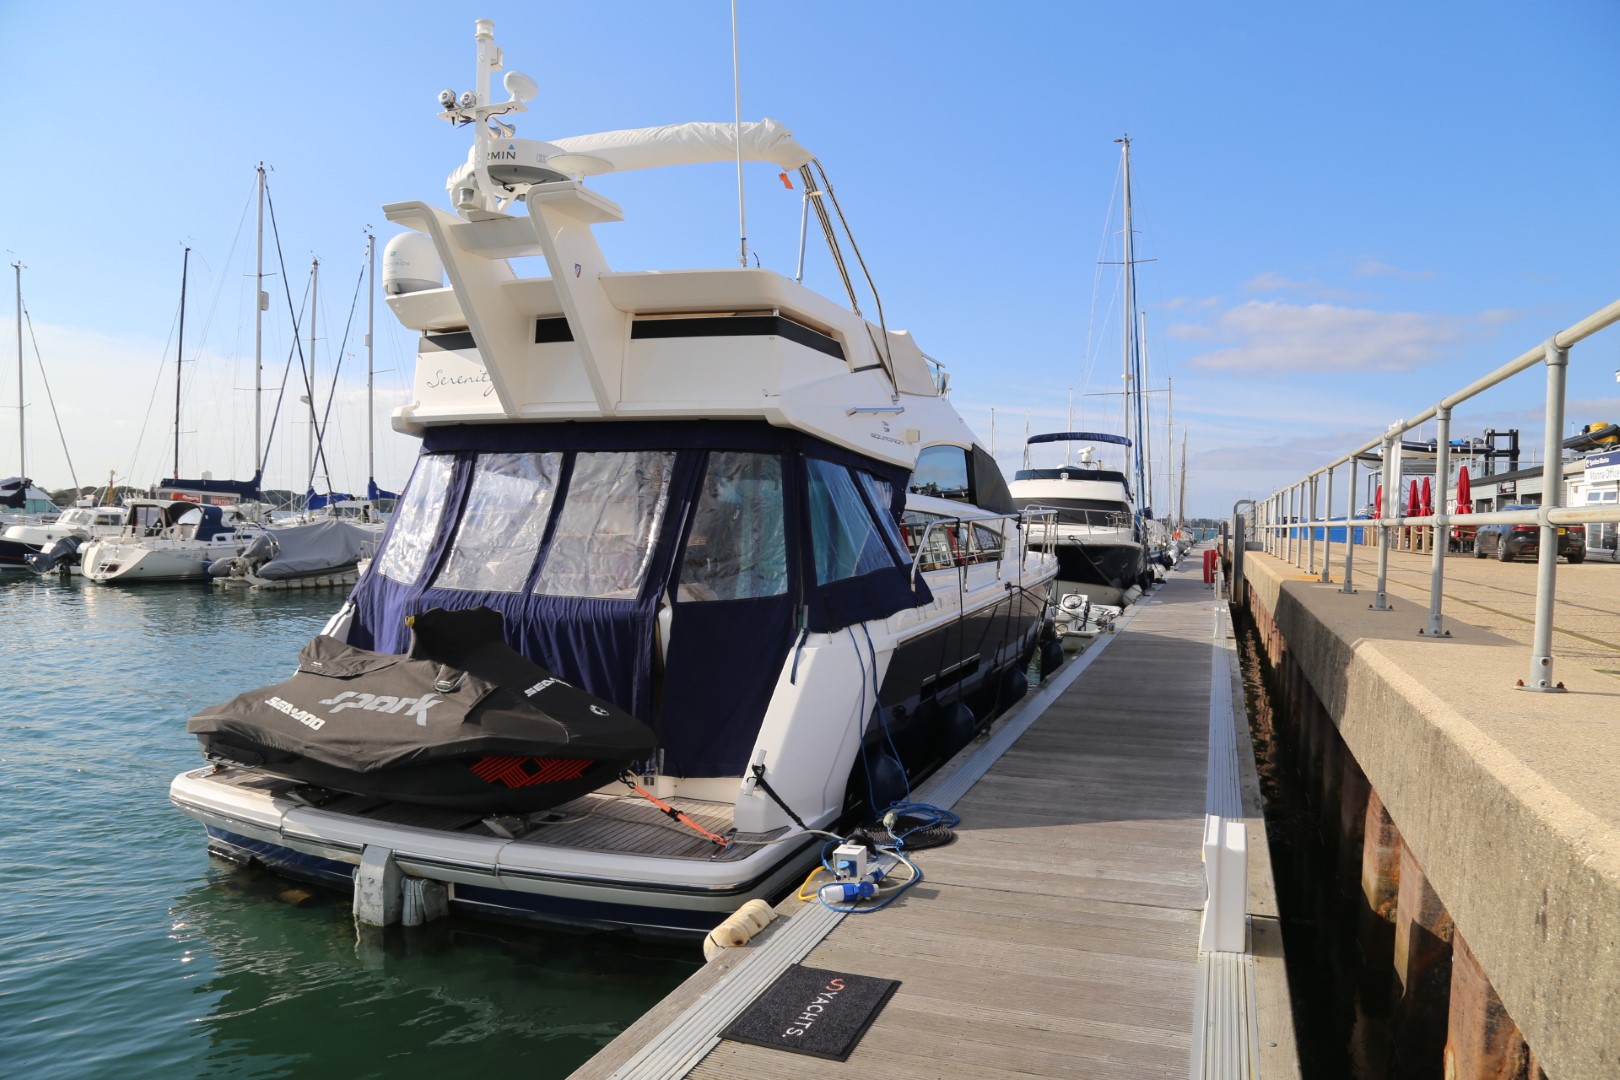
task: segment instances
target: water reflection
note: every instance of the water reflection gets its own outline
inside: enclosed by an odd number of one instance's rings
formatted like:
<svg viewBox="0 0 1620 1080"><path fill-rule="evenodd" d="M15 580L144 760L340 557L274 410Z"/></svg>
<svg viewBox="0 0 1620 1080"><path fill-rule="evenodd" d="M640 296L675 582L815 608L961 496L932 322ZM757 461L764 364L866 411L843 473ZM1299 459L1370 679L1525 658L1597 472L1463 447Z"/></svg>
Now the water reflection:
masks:
<svg viewBox="0 0 1620 1080"><path fill-rule="evenodd" d="M502 928L450 918L427 927L358 935L345 899L285 882L257 869L221 866L212 871L207 883L189 891L173 906L174 942L181 953L205 958L192 991L207 1071L234 1076L311 1075L311 1071L357 1077L469 1070L478 1063L519 1068L526 1077L565 1077L698 967L696 949L606 936Z"/></svg>

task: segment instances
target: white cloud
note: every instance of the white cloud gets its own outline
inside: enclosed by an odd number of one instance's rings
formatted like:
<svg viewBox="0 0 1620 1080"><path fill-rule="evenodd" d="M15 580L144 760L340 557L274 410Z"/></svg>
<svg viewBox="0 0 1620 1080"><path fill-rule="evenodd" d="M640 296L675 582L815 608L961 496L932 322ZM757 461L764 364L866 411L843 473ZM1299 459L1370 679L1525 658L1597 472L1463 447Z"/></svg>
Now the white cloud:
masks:
<svg viewBox="0 0 1620 1080"><path fill-rule="evenodd" d="M1404 280L1434 280L1440 275L1434 270L1409 270L1394 266L1376 259L1365 259L1355 267L1355 274L1360 277L1392 277Z"/></svg>
<svg viewBox="0 0 1620 1080"><path fill-rule="evenodd" d="M1245 291L1255 293L1271 293L1290 292L1325 300L1347 300L1360 298L1365 295L1344 290L1315 279L1294 280L1266 270L1243 283L1242 287Z"/></svg>
<svg viewBox="0 0 1620 1080"><path fill-rule="evenodd" d="M1398 372L1424 367L1443 359L1454 348L1478 335L1482 319L1412 312L1384 312L1325 304L1293 305L1276 302L1251 301L1223 313L1212 329L1234 345L1188 359L1188 368L1258 373L1371 371Z"/></svg>

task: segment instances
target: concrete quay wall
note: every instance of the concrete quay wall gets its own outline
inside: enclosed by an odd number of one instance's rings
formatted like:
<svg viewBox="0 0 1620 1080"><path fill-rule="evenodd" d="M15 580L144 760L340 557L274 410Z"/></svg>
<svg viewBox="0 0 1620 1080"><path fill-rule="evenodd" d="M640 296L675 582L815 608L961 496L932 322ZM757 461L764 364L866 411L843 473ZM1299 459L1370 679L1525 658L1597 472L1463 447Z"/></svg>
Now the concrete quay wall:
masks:
<svg viewBox="0 0 1620 1080"><path fill-rule="evenodd" d="M1337 849L1342 881L1359 883L1371 921L1394 925L1384 940L1412 1024L1406 1041L1444 1054L1445 1076L1620 1077L1620 760L1612 730L1620 721L1620 684L1607 694L1600 675L1582 693L1538 694L1512 689L1529 653L1520 643L1455 623L1453 639L1425 640L1423 608L1397 601L1394 612L1369 611L1370 591L1352 595L1261 552L1247 552L1238 602L1249 609L1282 690L1293 739L1305 748L1326 834Z"/></svg>

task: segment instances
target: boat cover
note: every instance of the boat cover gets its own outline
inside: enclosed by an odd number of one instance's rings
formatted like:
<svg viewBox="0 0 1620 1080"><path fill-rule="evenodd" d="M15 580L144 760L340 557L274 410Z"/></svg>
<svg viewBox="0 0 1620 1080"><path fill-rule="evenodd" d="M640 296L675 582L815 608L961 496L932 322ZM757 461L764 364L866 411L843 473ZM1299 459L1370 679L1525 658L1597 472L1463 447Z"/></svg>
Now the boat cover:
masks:
<svg viewBox="0 0 1620 1080"><path fill-rule="evenodd" d="M160 496L170 491L181 491L190 493L234 495L240 499L255 499L261 497L260 485L262 478L262 470L256 470L252 479L245 481L204 479L170 478L159 481L158 488Z"/></svg>
<svg viewBox="0 0 1620 1080"><path fill-rule="evenodd" d="M379 532L339 519L332 519L305 525L271 529L266 534L274 543L274 555L254 571L257 576L270 580L282 580L354 566L365 553L367 546L376 543Z"/></svg>
<svg viewBox="0 0 1620 1080"><path fill-rule="evenodd" d="M27 478L19 477L11 477L0 481L0 505L16 509L20 509L26 506L32 481Z"/></svg>
<svg viewBox="0 0 1620 1080"><path fill-rule="evenodd" d="M502 616L486 607L453 612L435 608L410 618L411 649L403 656L369 652L320 635L302 649L297 672L286 682L244 694L192 717L187 726L210 756L332 789L405 801L494 812L531 811L558 804L607 783L653 748L653 732L621 709L569 685L508 647L502 639Z"/></svg>
<svg viewBox="0 0 1620 1080"><path fill-rule="evenodd" d="M768 118L758 121L741 123L740 127L730 122L694 122L598 133L551 140L552 144L567 152L600 158L610 163L616 172L674 165L737 161L740 140L742 160L770 162L785 170L795 170L811 161L813 155L793 139L791 131L779 122Z"/></svg>
<svg viewBox="0 0 1620 1080"><path fill-rule="evenodd" d="M689 777L739 776L745 768L790 648L805 633L831 632L933 602L925 581L913 581L897 523L903 510L908 471L829 444L802 432L754 421L449 424L427 428L415 484L423 483L427 465L442 462L451 479L443 497L447 511L428 529L402 536L426 548L423 569L412 583L393 581L374 564L354 591L350 642L389 652L403 649L406 616L433 608L457 609L484 606L503 613L507 640L515 649L591 693L614 702L657 730L664 774ZM523 587L506 591L449 587L436 580L469 502L478 453L554 450L570 462L586 451L630 450L662 449L675 453L661 525L646 554L648 569L635 595L614 598L547 594L537 588L537 578L557 544L554 530L542 537ZM788 578L786 590L776 595L674 604L670 651L655 694L656 620L679 575L691 520L702 497L707 455L720 450L782 454ZM895 558L857 576L818 581L806 515L809 458L851 466L883 479ZM411 525L408 513L395 513L378 561ZM565 486L556 503L565 508L571 498Z"/></svg>

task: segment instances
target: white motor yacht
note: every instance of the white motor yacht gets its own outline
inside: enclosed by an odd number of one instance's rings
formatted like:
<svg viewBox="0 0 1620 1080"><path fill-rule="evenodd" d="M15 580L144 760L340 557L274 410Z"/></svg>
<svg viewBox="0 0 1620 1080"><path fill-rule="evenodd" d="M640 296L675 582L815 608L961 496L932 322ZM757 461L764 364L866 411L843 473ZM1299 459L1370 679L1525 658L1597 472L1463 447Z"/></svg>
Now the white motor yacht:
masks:
<svg viewBox="0 0 1620 1080"><path fill-rule="evenodd" d="M1009 486L1016 507L1054 511L1057 519L1051 546L1059 562L1057 593L1060 598L1071 593L1083 594L1092 606L1122 607L1128 605L1149 581L1142 531L1136 512L1132 490L1125 471L1104 468L1092 444L1112 444L1130 447L1130 440L1112 434L1089 432L1065 432L1031 436L1027 441L1024 464ZM1029 445L1060 442L1085 443L1074 462L1048 468L1030 468Z"/></svg>
<svg viewBox="0 0 1620 1080"><path fill-rule="evenodd" d="M0 571L51 570L64 563L77 570L80 548L86 542L100 536L114 536L122 531L126 518L124 508L107 506L81 507L66 509L50 524L10 525L0 532Z"/></svg>
<svg viewBox="0 0 1620 1080"><path fill-rule="evenodd" d="M884 811L1020 694L1045 630L1056 557L1037 550L993 460L947 400L945 376L910 336L846 307L769 268L614 271L592 232L625 216L584 181L597 173L708 162L767 161L832 197L819 162L778 122L685 124L542 141L514 137L510 119L535 92L526 76L507 74L508 101L490 96L489 74L502 66L491 23L478 23L477 89L443 97L445 119L472 127L474 151L447 183L453 212L418 201L387 204L385 216L406 230L385 251L387 306L421 340L412 398L392 419L423 446L376 558L299 666L308 681L431 658L444 664L433 695L397 689L274 699L268 714L291 727L287 737L256 728L229 703L191 721L211 760L172 781L171 801L206 828L213 853L337 887L382 894L389 914L406 886L466 913L658 932L705 932L748 899L782 896L819 857L826 831ZM415 636L429 612L498 617L505 648L550 674L520 694L540 701L558 681L598 703L590 711L645 724L647 752L621 764L538 750L459 759L423 742L428 709L474 683ZM391 731L427 771L373 769L390 751ZM547 276L522 277L516 260L543 261ZM366 760L345 752L347 739L365 740ZM265 692L236 699L262 715Z"/></svg>

